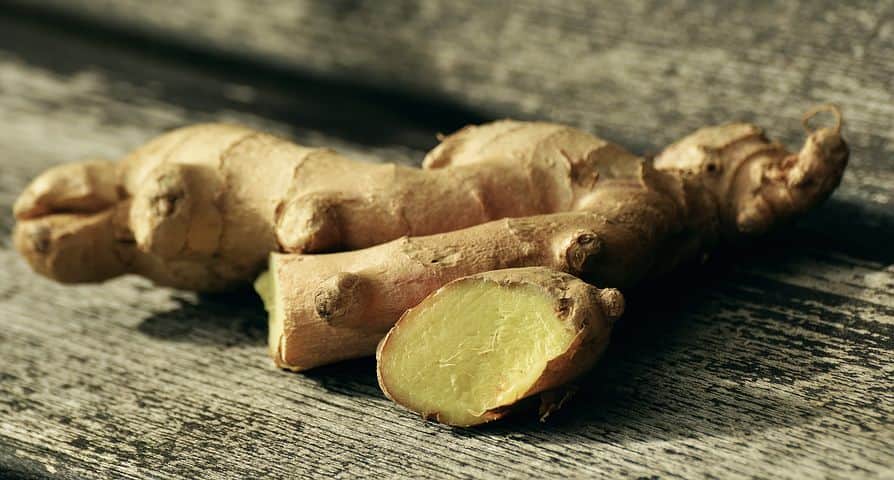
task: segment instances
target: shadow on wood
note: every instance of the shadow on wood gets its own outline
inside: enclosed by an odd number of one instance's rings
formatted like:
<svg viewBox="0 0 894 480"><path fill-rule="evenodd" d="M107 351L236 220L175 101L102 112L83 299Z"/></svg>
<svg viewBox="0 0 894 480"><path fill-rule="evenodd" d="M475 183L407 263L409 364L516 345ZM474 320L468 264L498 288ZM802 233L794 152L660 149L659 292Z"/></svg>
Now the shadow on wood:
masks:
<svg viewBox="0 0 894 480"><path fill-rule="evenodd" d="M835 224L852 215L870 215L847 203L839 202L825 208L803 225L788 229L746 250L729 251L705 266L689 268L646 287L628 293L628 311L617 326L607 353L594 371L579 382L581 389L568 406L541 425L528 413L477 429L455 432L461 436L523 433L554 443L570 433L592 436L611 442L645 436L659 440L708 436L729 436L800 424L823 416L824 410L810 405L799 395L808 391L811 380L837 368L827 358L833 344L826 340L856 333L839 331L828 324L858 323L840 303L854 300L772 279L772 273L790 271L829 241L854 242L841 234L841 227L822 235L815 235L817 225ZM226 345L263 343L266 335L264 310L253 292L246 290L227 295L177 297L177 309L150 316L138 328L142 333L166 340ZM375 362L369 358L331 365L299 374L336 395L382 397L375 380ZM861 330L878 331L882 325L859 325ZM770 272L770 278L749 272ZM804 332L820 335L819 341Z"/></svg>
<svg viewBox="0 0 894 480"><path fill-rule="evenodd" d="M267 318L262 303L256 294L248 288L228 293L209 295L178 294L172 299L179 305L174 309L154 314L145 319L138 327L139 331L147 335L164 340L202 344L216 344L224 346L233 346L242 344L261 345L266 343L266 328Z"/></svg>
<svg viewBox="0 0 894 480"><path fill-rule="evenodd" d="M16 55L27 56L30 64L74 77L85 70L84 58L89 58L92 72L129 81L114 83L107 95L132 98L134 86L190 111L210 114L212 120L223 111L230 110L252 113L294 127L318 129L364 145L399 145L421 149L431 148L435 143L435 134L452 132L470 123L481 123L494 117L444 98L420 92L401 92L363 84L359 77L351 81L303 72L255 57L249 58L229 52L191 48L162 37L147 38L127 29L116 29L106 25L83 25L64 15L23 10L9 5L0 7L0 11L15 12L15 22L0 16L0 51L5 46L14 45ZM104 116L112 116L116 112L100 112ZM35 33L35 27L49 32ZM108 118L109 122L119 122L118 118ZM147 59L152 67L147 72Z"/></svg>
<svg viewBox="0 0 894 480"><path fill-rule="evenodd" d="M361 395L367 397L385 398L378 385L376 377L376 364L374 358L369 357L341 362L335 364L317 368L308 371L294 374L311 380L331 393L352 396Z"/></svg>
<svg viewBox="0 0 894 480"><path fill-rule="evenodd" d="M658 441L709 436L741 435L774 428L797 425L820 414L817 410L783 395L769 395L749 390L742 382L749 378L773 376L772 365L762 363L756 358L749 324L739 328L729 324L738 319L726 315L713 325L709 318L713 312L726 309L724 292L732 289L728 263L676 275L664 287L644 289L628 295L628 311L614 332L609 349L594 370L578 382L579 390L567 405L540 424L532 411L476 430L455 431L459 436L524 434L529 440L560 444L583 436L601 443L624 443L629 440L647 438ZM802 372L806 380L829 369L821 365L813 366L809 350L792 359L793 367ZM727 336L722 349L706 349L699 346L701 339L716 338L718 329L730 329L738 334ZM694 362L701 365L701 371L688 370Z"/></svg>
<svg viewBox="0 0 894 480"><path fill-rule="evenodd" d="M626 294L628 309L616 328L608 350L593 372L579 381L580 389L567 406L539 425L531 412L475 430L456 430L458 436L524 433L530 439L553 443L584 436L598 442L621 443L645 437L660 441L682 438L719 437L737 438L760 431L817 422L834 412L848 409L844 400L827 391L819 377L840 374L842 351L864 362L878 362L866 345L882 348L894 335L894 327L854 314L859 311L878 311L894 317L894 310L846 296L802 287L776 279L808 262L818 264L812 256L833 241L853 252L879 251L865 246L891 237L891 227L883 222L861 223L864 235L847 235L847 218L873 216L857 206L836 201L795 227L786 229L746 250L731 250L707 265L682 271L649 286ZM817 227L825 225L825 235L817 235ZM755 275L753 271L765 272L770 275ZM821 408L816 400L825 399Z"/></svg>

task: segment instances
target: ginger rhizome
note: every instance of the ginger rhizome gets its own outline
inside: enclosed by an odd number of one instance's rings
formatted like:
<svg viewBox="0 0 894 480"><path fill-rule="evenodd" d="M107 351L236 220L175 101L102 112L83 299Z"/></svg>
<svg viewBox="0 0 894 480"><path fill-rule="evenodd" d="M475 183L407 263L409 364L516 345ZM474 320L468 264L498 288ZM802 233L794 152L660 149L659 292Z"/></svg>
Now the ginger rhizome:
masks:
<svg viewBox="0 0 894 480"><path fill-rule="evenodd" d="M837 108L825 107L808 113L805 121L823 109L836 115L835 125L812 129L799 152L791 152L748 123L703 128L666 148L652 163L572 127L536 122L502 121L464 129L447 137L426 158L421 169L350 161L330 150L300 147L282 139L236 126L206 125L178 130L156 139L119 162L96 161L57 167L36 178L16 203L16 245L37 271L63 282L98 281L126 273L138 273L160 284L198 290L219 290L248 282L267 266L255 284L270 314L269 348L277 366L299 370L374 353L381 339L394 328L379 350L379 377L386 392L403 405L448 423L470 425L499 417L520 399L550 389L586 370L603 347L569 343L570 335L607 335L607 325L591 332L553 306L570 302L604 321L621 313L585 296L567 274L603 288L625 288L668 272L682 263L702 259L723 243L741 243L795 217L824 200L840 182L848 157ZM431 365L473 344L479 350L490 340L496 350L536 348L514 361L505 355L480 356L475 368L485 372L516 368L506 381L487 377L464 383L463 365L475 363L467 356L431 385L405 365ZM536 316L544 344L528 339ZM449 330L454 322L470 334L455 336ZM578 361L553 362L571 350Z"/></svg>
<svg viewBox="0 0 894 480"><path fill-rule="evenodd" d="M572 211L498 220L442 234L403 238L367 249L324 255L273 254L267 282L277 305L271 309L270 349L277 366L299 370L372 353L378 341L401 315L444 284L467 275L505 268L543 266L576 275L598 286L624 288L669 271L681 263L702 258L722 242L741 242L806 210L828 196L840 180L849 153L837 126L812 131L799 153L789 153L780 144L767 140L758 128L744 123L704 128L665 149L656 160L656 166L593 137L577 146L579 172L587 172L576 206ZM492 136L489 126L465 129L447 139L426 159L426 165L447 168L490 161L501 149L517 156L519 151L505 148L506 136ZM563 157L561 145L551 155L546 147L535 142L527 147L545 157ZM541 124L517 123L512 132L541 128Z"/></svg>
<svg viewBox="0 0 894 480"><path fill-rule="evenodd" d="M365 248L408 235L417 236L451 231L497 219L576 209L590 179L580 165L593 137L559 125L500 122L476 130L507 144L490 150L489 160L447 168L418 168L352 161L330 150L302 147L275 136L237 126L214 124L181 128L153 140L119 162L97 161L62 165L48 170L32 182L15 203L15 245L36 271L63 283L93 282L128 273L140 274L162 285L202 291L220 290L251 282L264 268L269 252L321 252ZM512 150L518 155L497 155Z"/></svg>
<svg viewBox="0 0 894 480"><path fill-rule="evenodd" d="M497 231L488 231L496 222L441 236L442 240L458 235L475 238L464 244L479 248L484 241L511 266L537 264L572 273L598 285L624 287L665 272L682 262L701 257L721 242L738 242L765 231L816 205L839 184L849 153L840 136L841 118L836 108L836 125L811 132L799 154L790 154L781 145L767 141L758 128L748 125L730 125L700 130L665 150L656 160L655 169L640 161L600 166L591 202L582 212L538 216L504 221L504 241L519 240L508 253ZM555 408L556 389L588 370L604 349L611 323L623 312L623 301L617 290L586 290L553 271L540 268L495 270L460 278L438 289L404 314L377 347L377 369L380 386L390 399L426 417L455 426L477 425L501 417L527 398L541 393L541 415ZM447 249L458 258L475 258L475 249ZM475 270L475 260L464 265L467 270ZM571 320L584 311L583 322Z"/></svg>

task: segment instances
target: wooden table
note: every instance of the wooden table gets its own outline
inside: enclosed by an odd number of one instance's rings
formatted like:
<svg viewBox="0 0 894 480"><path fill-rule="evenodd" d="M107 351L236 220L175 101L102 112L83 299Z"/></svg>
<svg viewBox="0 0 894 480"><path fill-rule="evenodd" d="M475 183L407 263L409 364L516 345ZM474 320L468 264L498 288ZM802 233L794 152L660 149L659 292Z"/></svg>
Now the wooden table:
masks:
<svg viewBox="0 0 894 480"><path fill-rule="evenodd" d="M473 5L448 0L371 2L34 0L0 5L0 413L0 476L31 478L216 478L495 477L794 478L894 478L894 87L894 1L753 3L676 1L568 2L547 6L533 0ZM574 124L647 154L700 125L730 120L752 120L793 146L802 138L799 115L813 103L840 103L853 153L845 181L830 201L799 223L749 250L722 255L701 269L682 272L661 287L637 293L607 355L570 406L544 425L525 415L478 429L456 430L423 421L388 402L376 387L373 360L358 360L295 375L273 369L266 356L264 314L250 292L208 297L156 288L136 277L99 284L64 288L33 274L10 247L11 204L29 179L51 165L92 156L115 158L159 132L192 122L229 120L288 135L303 144L332 146L358 158L417 163L439 132L498 117L542 118Z"/></svg>

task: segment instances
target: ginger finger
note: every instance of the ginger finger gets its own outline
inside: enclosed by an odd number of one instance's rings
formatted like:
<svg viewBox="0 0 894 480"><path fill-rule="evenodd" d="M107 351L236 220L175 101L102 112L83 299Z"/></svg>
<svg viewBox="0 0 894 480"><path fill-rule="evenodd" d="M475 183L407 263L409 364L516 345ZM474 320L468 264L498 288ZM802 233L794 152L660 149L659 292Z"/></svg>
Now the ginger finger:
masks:
<svg viewBox="0 0 894 480"><path fill-rule="evenodd" d="M17 219L31 219L55 213L94 213L111 206L118 201L117 180L117 163L101 160L91 160L83 162L56 166L48 170L36 178L17 199L12 210Z"/></svg>
<svg viewBox="0 0 894 480"><path fill-rule="evenodd" d="M605 150L606 142L568 127L539 123L499 122L501 126L525 132L525 136L509 135L516 147L475 162L437 170L351 161L330 150L301 147L275 136L238 126L214 124L193 126L172 131L140 147L102 175L102 188L75 188L66 176L72 169L86 171L84 166L65 166L50 170L27 187L15 212L20 223L59 211L97 211L129 201L129 216L115 216L115 230L132 231L138 249L152 259L153 267L119 272L143 274L159 284L198 290L229 288L250 282L264 267L269 252L321 252L364 248L408 235L426 235L459 229L497 219L572 210L579 204L594 180L592 164L593 152ZM54 270L40 267L55 251L28 251L25 255L38 271L51 276ZM92 242L104 231L65 229L71 241ZM95 268L87 257L79 268ZM84 279L108 277L85 274Z"/></svg>
<svg viewBox="0 0 894 480"><path fill-rule="evenodd" d="M578 211L501 220L442 234L402 239L363 250L327 255L272 255L270 271L274 291L270 296L281 306L271 318L270 348L277 366L298 370L372 354L372 346L405 311L448 282L469 275L502 268L544 266L574 274L598 285L626 288L667 272L684 262L702 259L721 244L743 241L760 232L738 221L758 201L790 206L786 209L777 208L769 228L802 213L829 195L840 180L849 153L836 128L812 131L800 153L793 154L765 138L758 128L740 123L703 129L672 146L659 157L659 170L632 155L601 148L589 152L587 165L594 181L577 195ZM788 173L808 164L810 182L793 184ZM466 129L457 134L481 150L487 147L469 137L474 130ZM354 279L346 284L332 281L345 275ZM463 165L474 166L474 160L466 156ZM325 303L339 308L320 308L320 298ZM442 145L452 143L449 136Z"/></svg>

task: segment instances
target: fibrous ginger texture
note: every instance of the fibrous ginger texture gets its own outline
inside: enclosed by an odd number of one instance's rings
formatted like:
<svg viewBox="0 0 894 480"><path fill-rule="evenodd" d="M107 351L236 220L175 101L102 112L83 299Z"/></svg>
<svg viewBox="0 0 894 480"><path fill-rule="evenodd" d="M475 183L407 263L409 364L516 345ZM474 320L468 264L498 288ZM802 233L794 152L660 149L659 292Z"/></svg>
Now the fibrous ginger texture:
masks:
<svg viewBox="0 0 894 480"><path fill-rule="evenodd" d="M568 211L499 220L437 235L406 237L362 250L325 255L272 255L269 271L280 287L277 300L282 306L271 333L271 351L278 366L300 370L336 361L371 354L377 342L402 313L448 282L468 275L504 268L542 266L579 276L598 286L624 288L661 275L684 262L703 259L720 244L745 241L804 212L826 198L839 182L848 158L848 149L840 135L840 120L835 125L810 132L800 152L794 153L767 139L759 128L748 124L729 124L701 129L664 150L653 165L604 141L539 124L499 122L502 134L495 134L493 125L465 129L445 139L425 160L429 168L455 168L489 162L502 154L524 159L535 153L542 158L569 159L575 191L573 205ZM575 139L573 150L566 151L557 137ZM532 139L529 143L509 141L517 131ZM535 135L546 127L552 134Z"/></svg>
<svg viewBox="0 0 894 480"><path fill-rule="evenodd" d="M606 143L566 126L534 123L498 122L471 130L495 139L507 148L481 148L479 161L465 165L426 169L352 161L328 149L301 147L281 138L239 126L215 124L193 126L172 131L144 145L119 162L94 161L56 166L36 178L15 202L15 245L36 271L61 282L95 282L128 273L143 275L159 284L204 291L220 290L251 282L264 267L269 252L322 252L363 248L405 236L426 235L455 230L501 218L571 210L580 204L589 179L581 164L589 148Z"/></svg>
<svg viewBox="0 0 894 480"><path fill-rule="evenodd" d="M494 420L509 412L510 407L523 399L562 385L591 366L607 344L612 322L621 314L622 299L617 289L600 290L572 276L541 267L491 271L463 278L449 283L406 312L381 343L377 352L379 383L388 397L424 416L452 425L468 426Z"/></svg>

